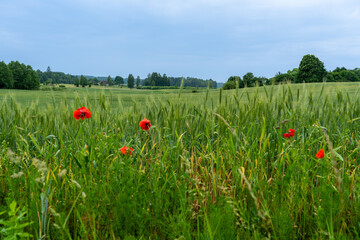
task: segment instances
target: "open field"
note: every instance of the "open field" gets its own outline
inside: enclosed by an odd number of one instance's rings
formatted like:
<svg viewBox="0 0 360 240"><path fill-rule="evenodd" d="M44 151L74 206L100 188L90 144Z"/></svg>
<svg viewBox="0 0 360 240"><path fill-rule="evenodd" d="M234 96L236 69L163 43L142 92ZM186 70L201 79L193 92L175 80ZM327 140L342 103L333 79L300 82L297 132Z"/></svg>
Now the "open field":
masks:
<svg viewBox="0 0 360 240"><path fill-rule="evenodd" d="M75 85L65 84L67 89L60 91L48 91L36 90L32 91L24 90L14 90L0 89L0 101L7 100L8 102L11 98L21 105L26 106L36 103L41 108L49 105L58 104L61 102L72 103L80 99L86 98L90 100L98 101L100 92L104 97L112 108L118 108L120 103L121 107L132 107L135 101L139 105L143 105L149 98L163 101L172 100L178 101L179 89L149 90L143 90L114 87L106 87L94 86L90 88L75 87ZM202 102L208 94L208 104L216 104L219 100L219 89L210 89L207 94L207 89L199 88L197 93L192 92L193 88L186 88L181 91L181 101L185 101L189 103L197 103ZM359 90L360 83L326 83L324 90L323 95L335 96L339 91L352 97ZM315 96L320 93L323 83L314 83L312 84L295 84L291 85L291 90L295 97L305 94L311 93ZM266 98L265 88L269 94L273 92L273 95L279 94L283 89L279 86L267 86L258 88L238 89L239 97L243 92L247 92L251 98L256 94L259 100ZM223 91L223 101L227 97L231 97L235 94L235 90ZM239 101L244 102L248 101L244 94Z"/></svg>
<svg viewBox="0 0 360 240"><path fill-rule="evenodd" d="M5 230L0 234L29 233L35 238L54 239L294 239L357 239L360 233L360 178L358 174L360 158L360 83L323 83L273 86L225 91L204 89L192 94L191 89L177 90L132 90L116 88L109 90L69 88L63 91L0 91L0 214L0 224ZM91 118L80 121L74 119L73 110L86 106L91 112ZM149 119L153 127L146 131L140 129L139 122L144 118ZM125 146L133 148L133 155L124 155L119 149ZM282 137L290 129L295 129L295 135L292 139ZM320 148L325 150L324 159L315 157ZM17 229L10 229L17 224Z"/></svg>

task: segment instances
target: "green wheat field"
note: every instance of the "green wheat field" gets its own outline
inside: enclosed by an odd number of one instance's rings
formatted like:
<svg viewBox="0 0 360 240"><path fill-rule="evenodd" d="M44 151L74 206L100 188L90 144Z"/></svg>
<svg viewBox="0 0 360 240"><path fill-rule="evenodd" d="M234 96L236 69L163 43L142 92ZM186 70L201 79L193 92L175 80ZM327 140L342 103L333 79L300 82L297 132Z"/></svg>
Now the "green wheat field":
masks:
<svg viewBox="0 0 360 240"><path fill-rule="evenodd" d="M158 90L144 90L84 88L67 88L62 91L38 91L0 90L0 236L5 239L360 239L360 177L359 173L360 152L360 83L319 83L314 84L289 84L224 91L217 89L200 89L198 93L188 89ZM75 120L73 111L84 106L91 111L91 119ZM152 127L146 132L138 124L144 117L151 121ZM125 146L134 149L133 153L124 155L119 149ZM290 129L295 129L295 135L292 139L282 137ZM315 158L320 148L325 150L325 158Z"/></svg>

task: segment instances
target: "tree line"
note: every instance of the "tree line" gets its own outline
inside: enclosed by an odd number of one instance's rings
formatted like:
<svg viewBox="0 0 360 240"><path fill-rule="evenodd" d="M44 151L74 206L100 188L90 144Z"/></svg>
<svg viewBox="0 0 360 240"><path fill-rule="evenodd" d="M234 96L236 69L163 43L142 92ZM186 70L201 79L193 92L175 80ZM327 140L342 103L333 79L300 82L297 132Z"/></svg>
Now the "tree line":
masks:
<svg viewBox="0 0 360 240"><path fill-rule="evenodd" d="M347 69L343 67L341 68L337 67L334 71L326 71L323 62L313 55L308 54L303 57L298 67L287 71L287 73L282 73L278 72L275 76L269 79L264 77L256 77L250 72L246 73L242 78L239 76L233 76L229 77L227 82L223 86L224 89L234 89L238 86L239 88L248 87L252 87L256 85L265 85L278 84L284 82L303 83L324 82L322 81L331 82L355 82L360 81L360 69L356 68L352 70Z"/></svg>
<svg viewBox="0 0 360 240"><path fill-rule="evenodd" d="M197 78L191 77L184 78L180 77L170 77L170 82L171 86L175 86L179 87L181 85L182 79L183 81L183 86L186 87L205 87L216 88L217 86L217 82L211 79L205 80Z"/></svg>
<svg viewBox="0 0 360 240"><path fill-rule="evenodd" d="M183 87L206 87L217 88L217 82L211 79L206 80L190 77L185 78L181 77L169 77L165 74L161 74L156 72L149 73L145 79L141 80L139 76L135 77L130 73L126 79L120 76L113 78L111 76L99 78L81 75L81 76L72 75L61 72L52 72L49 66L44 73L40 70L34 71L30 65L26 65L17 61L11 61L8 65L2 61L0 64L0 88L17 89L39 89L40 83L45 84L59 84L63 83L76 85L77 87L82 86L82 87L96 85L106 85L110 86L117 85L122 86L126 84L129 88L141 88L141 86L160 87L174 86L179 87L183 81ZM265 77L256 77L253 73L249 72L242 76L230 76L222 88L226 89L231 89L249 87L277 84L284 82L303 83L320 82L324 81L331 82L356 82L360 81L360 69L356 68L352 70L342 67L338 67L332 71L326 71L323 62L313 55L308 54L303 57L298 67L283 73L278 72L275 76L269 79Z"/></svg>
<svg viewBox="0 0 360 240"><path fill-rule="evenodd" d="M160 73L154 72L152 74L148 74L147 78L143 81L141 85L146 86L174 86L178 87L180 86L182 81L183 81L183 86L186 87L205 87L216 88L217 86L217 82L211 79L207 80L191 77L184 78L182 77L170 77L166 76L166 74L161 75Z"/></svg>
<svg viewBox="0 0 360 240"><path fill-rule="evenodd" d="M99 77L80 75L82 76L76 76L59 72L52 72L49 66L45 72L37 70L38 75L41 83L46 84L61 84L59 83L73 84L78 87L82 86L82 87L95 85L106 86L121 86L126 85L130 88L139 88L142 86L159 86L163 87L170 86L175 86L179 87L183 79L184 81L184 87L207 87L216 88L217 82L211 79L207 80L191 77L184 78L182 77L169 77L165 74L161 75L160 73L154 72L148 74L146 78L142 80L139 75L136 78L130 73L126 79L120 76L113 78L109 75L108 77Z"/></svg>
<svg viewBox="0 0 360 240"><path fill-rule="evenodd" d="M11 61L8 65L2 61L0 64L0 88L15 89L19 89L34 90L39 89L40 85L39 78L37 74L30 65L26 65L17 61Z"/></svg>

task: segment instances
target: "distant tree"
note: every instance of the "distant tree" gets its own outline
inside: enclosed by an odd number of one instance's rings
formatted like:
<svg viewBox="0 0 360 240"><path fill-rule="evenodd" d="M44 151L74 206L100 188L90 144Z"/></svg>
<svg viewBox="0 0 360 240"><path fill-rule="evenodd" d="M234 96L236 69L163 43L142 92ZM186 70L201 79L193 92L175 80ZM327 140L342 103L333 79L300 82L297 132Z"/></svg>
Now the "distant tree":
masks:
<svg viewBox="0 0 360 240"><path fill-rule="evenodd" d="M109 86L113 86L114 84L114 82L110 75L107 77L107 83Z"/></svg>
<svg viewBox="0 0 360 240"><path fill-rule="evenodd" d="M74 85L77 87L79 87L80 83L79 79L76 77L76 79L74 81Z"/></svg>
<svg viewBox="0 0 360 240"><path fill-rule="evenodd" d="M40 83L46 83L44 82L50 83L61 84L59 83L74 84L75 80L78 77L73 75L62 73L64 72L50 72L44 71L46 72L40 72L42 71L38 70L36 72L40 80Z"/></svg>
<svg viewBox="0 0 360 240"><path fill-rule="evenodd" d="M259 86L262 86L266 84L268 80L266 77L254 77L254 83Z"/></svg>
<svg viewBox="0 0 360 240"><path fill-rule="evenodd" d="M217 88L217 82L211 79L207 80L205 82L208 87L213 88ZM203 84L199 85L202 86L202 85Z"/></svg>
<svg viewBox="0 0 360 240"><path fill-rule="evenodd" d="M288 70L287 73L288 74L290 74L293 80L293 82L297 82L296 81L298 77L299 69L297 68L293 68L292 70Z"/></svg>
<svg viewBox="0 0 360 240"><path fill-rule="evenodd" d="M274 84L283 83L290 81L290 82L294 82L295 78L294 79L294 75L288 73L284 73L278 72L272 80Z"/></svg>
<svg viewBox="0 0 360 240"><path fill-rule="evenodd" d="M171 86L180 86L181 84L182 79L184 79L184 87L197 87L195 86L202 87L207 87L210 85L211 88L216 88L217 86L217 82L211 79L207 80L206 80L190 77L185 78L181 77L167 77L168 82L170 85ZM149 80L151 76L150 73L147 78L143 81L143 85L146 86L150 86L149 81Z"/></svg>
<svg viewBox="0 0 360 240"><path fill-rule="evenodd" d="M327 73L326 77L326 81L331 82L356 82L360 81L360 76L357 71L356 69L352 70L349 70L344 67L341 68L337 67L336 69L331 72Z"/></svg>
<svg viewBox="0 0 360 240"><path fill-rule="evenodd" d="M50 66L48 66L46 72L49 73L51 72L51 70Z"/></svg>
<svg viewBox="0 0 360 240"><path fill-rule="evenodd" d="M13 78L12 73L6 64L2 61L1 63L0 61L0 88L7 88L9 89L14 87L14 82Z"/></svg>
<svg viewBox="0 0 360 240"><path fill-rule="evenodd" d="M334 73L332 72L328 72L326 76L326 82L335 82Z"/></svg>
<svg viewBox="0 0 360 240"><path fill-rule="evenodd" d="M131 74L130 73L128 77L127 84L128 88L134 88L134 82L135 80L133 75Z"/></svg>
<svg viewBox="0 0 360 240"><path fill-rule="evenodd" d="M243 76L243 81L245 86L249 87L253 87L255 85L255 81L253 73L249 72L247 73Z"/></svg>
<svg viewBox="0 0 360 240"><path fill-rule="evenodd" d="M231 76L227 79L229 80L224 84L223 89L226 90L231 89L235 89L236 87L236 82L238 83L238 87L241 88L245 87L243 82L239 76Z"/></svg>
<svg viewBox="0 0 360 240"><path fill-rule="evenodd" d="M31 90L35 90L39 89L40 85L40 81L38 76L36 72L34 71L30 65L27 65L26 68L25 88L26 89Z"/></svg>
<svg viewBox="0 0 360 240"><path fill-rule="evenodd" d="M95 85L99 85L99 80L96 78L93 79L93 84Z"/></svg>
<svg viewBox="0 0 360 240"><path fill-rule="evenodd" d="M124 79L120 76L116 76L114 81L116 85L120 85L124 84Z"/></svg>
<svg viewBox="0 0 360 240"><path fill-rule="evenodd" d="M21 64L17 61L11 61L8 65L8 67L11 71L13 76L14 84L14 88L17 89L26 89L24 83L24 81L26 77L26 66L23 64Z"/></svg>
<svg viewBox="0 0 360 240"><path fill-rule="evenodd" d="M87 85L88 85L88 81L86 77L82 75L80 77L80 84L83 88L84 87Z"/></svg>
<svg viewBox="0 0 360 240"><path fill-rule="evenodd" d="M223 86L224 91L225 90L234 89L236 88L236 81L230 81L226 82Z"/></svg>
<svg viewBox="0 0 360 240"><path fill-rule="evenodd" d="M308 54L308 55L303 56L303 57L300 63L299 68L298 76L295 81L299 83L304 82L322 82L327 73L324 67L324 64L318 58L313 55Z"/></svg>
<svg viewBox="0 0 360 240"><path fill-rule="evenodd" d="M15 62L13 61L8 64L8 67L12 73L14 81L14 88L18 89L22 89L33 90L38 89L40 85L40 81L38 76L36 72L34 71L30 65L26 66L25 64L21 64L17 61Z"/></svg>
<svg viewBox="0 0 360 240"><path fill-rule="evenodd" d="M140 78L141 77L137 76L136 81L136 87L140 87Z"/></svg>
<svg viewBox="0 0 360 240"><path fill-rule="evenodd" d="M88 86L90 89L93 83L93 79L89 79L88 82Z"/></svg>

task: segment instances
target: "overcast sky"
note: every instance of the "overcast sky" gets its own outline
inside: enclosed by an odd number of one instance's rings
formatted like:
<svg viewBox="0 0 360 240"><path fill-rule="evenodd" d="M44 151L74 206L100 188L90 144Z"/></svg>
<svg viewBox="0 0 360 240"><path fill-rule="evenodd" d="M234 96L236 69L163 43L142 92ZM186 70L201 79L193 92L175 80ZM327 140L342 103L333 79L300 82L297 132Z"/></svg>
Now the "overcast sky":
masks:
<svg viewBox="0 0 360 240"><path fill-rule="evenodd" d="M154 72L165 73L169 76L189 76L207 79L211 78L219 82L225 82L229 76L235 75L242 76L248 72L253 72L255 76L273 77L277 72L285 72L298 66L304 54L313 54L323 61L327 70L332 70L338 66L352 69L360 66L360 1L356 0L196 0L31 0L0 0L0 61L8 62L17 60L45 72L48 65L52 70L73 74L82 74L99 76L116 75L127 77L129 73L145 78L148 73Z"/></svg>

